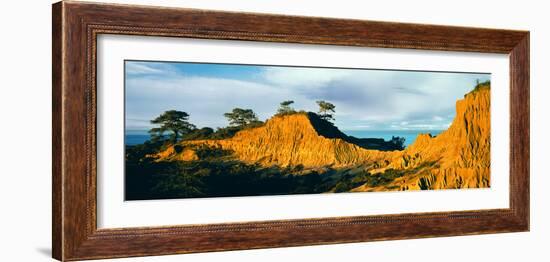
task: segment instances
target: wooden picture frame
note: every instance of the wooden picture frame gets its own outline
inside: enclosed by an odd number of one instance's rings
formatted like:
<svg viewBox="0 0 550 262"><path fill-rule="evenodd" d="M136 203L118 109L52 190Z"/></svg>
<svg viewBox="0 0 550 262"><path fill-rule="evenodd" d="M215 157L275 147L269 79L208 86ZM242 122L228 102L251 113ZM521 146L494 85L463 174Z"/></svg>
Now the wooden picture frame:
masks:
<svg viewBox="0 0 550 262"><path fill-rule="evenodd" d="M519 31L352 20L211 11L189 9L103 4L66 1L53 4L53 45L52 49L53 75L52 85L53 117L53 168L53 231L52 235L53 257L62 261L75 260L188 253L198 252L355 242L525 231L529 231L529 31ZM96 211L96 43L98 34L138 35L314 44L493 53L509 54L510 61L510 207L506 209L365 216L255 222L112 229L98 229Z"/></svg>

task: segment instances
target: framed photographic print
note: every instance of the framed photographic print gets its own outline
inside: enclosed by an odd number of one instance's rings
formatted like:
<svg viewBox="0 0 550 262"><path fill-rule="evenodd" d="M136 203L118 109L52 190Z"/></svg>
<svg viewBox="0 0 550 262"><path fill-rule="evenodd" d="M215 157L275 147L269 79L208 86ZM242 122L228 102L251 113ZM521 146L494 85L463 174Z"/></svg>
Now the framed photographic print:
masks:
<svg viewBox="0 0 550 262"><path fill-rule="evenodd" d="M523 31L273 15L63 1L53 6L53 257L62 261L275 247L523 231L529 231L529 32Z"/></svg>

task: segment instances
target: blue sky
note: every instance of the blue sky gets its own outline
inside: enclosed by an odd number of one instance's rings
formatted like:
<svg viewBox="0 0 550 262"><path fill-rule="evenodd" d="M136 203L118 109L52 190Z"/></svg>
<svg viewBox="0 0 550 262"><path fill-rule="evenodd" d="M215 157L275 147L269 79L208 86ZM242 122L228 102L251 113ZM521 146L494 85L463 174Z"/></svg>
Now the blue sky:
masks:
<svg viewBox="0 0 550 262"><path fill-rule="evenodd" d="M298 110L317 111L316 100L326 100L336 105L335 124L342 130L437 130L446 129L454 117L456 101L461 98L475 86L476 80L483 81L491 79L489 74L429 72L381 70L316 68L220 64L161 62L125 61L126 93L126 130L147 130L153 126L148 121L165 111L174 109L187 112L190 116L190 121L198 127L224 127L228 123L222 115L236 107L253 109L261 120L266 120L275 113L280 102L286 100L295 100L293 107Z"/></svg>

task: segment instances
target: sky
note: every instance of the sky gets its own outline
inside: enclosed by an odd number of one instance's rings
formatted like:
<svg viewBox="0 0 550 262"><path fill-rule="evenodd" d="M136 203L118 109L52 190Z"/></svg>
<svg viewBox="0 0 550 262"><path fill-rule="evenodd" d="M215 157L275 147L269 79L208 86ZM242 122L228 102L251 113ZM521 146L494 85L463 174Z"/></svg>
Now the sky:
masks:
<svg viewBox="0 0 550 262"><path fill-rule="evenodd" d="M190 116L189 121L199 127L223 127L229 125L223 114L237 107L253 110L262 121L271 117L276 111L282 101L291 100L295 102L292 106L297 110L318 112L317 100L324 100L332 103L336 106L335 125L341 130L445 130L454 118L456 101L463 98L465 94L472 90L477 81L490 80L490 74L356 69L350 69L220 64L167 62L125 61L125 92L126 130L147 130L153 127L149 121L167 110L177 110L187 112Z"/></svg>

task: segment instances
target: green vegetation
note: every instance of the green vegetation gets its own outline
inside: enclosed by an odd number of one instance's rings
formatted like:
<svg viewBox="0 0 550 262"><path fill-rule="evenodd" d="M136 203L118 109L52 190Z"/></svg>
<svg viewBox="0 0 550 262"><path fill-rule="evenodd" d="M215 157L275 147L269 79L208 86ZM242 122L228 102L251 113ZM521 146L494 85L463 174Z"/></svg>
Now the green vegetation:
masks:
<svg viewBox="0 0 550 262"><path fill-rule="evenodd" d="M223 114L229 120L229 126L220 128L215 131L211 127L198 128L194 125L188 122L190 116L185 112L173 110L166 111L150 122L161 126L153 128L149 131L151 138L149 142L157 142L161 144L174 144L180 141L185 140L223 139L232 137L240 130L257 127L265 124L261 121L259 121L255 113L250 109L235 108L229 113ZM167 131L170 134L166 135Z"/></svg>
<svg viewBox="0 0 550 262"><path fill-rule="evenodd" d="M349 174L343 175L340 179L336 184L334 188L334 192L347 192L354 188L364 185L370 187L374 187L386 185L393 181L393 180L406 174L406 171L397 171L392 169L388 169L383 173L371 174L365 171L360 172L354 175Z"/></svg>
<svg viewBox="0 0 550 262"><path fill-rule="evenodd" d="M224 114L228 121L228 126L215 129L208 127L198 128L189 122L189 114L182 111L170 110L163 113L150 122L158 126L149 131L151 139L142 144L126 147L125 162L125 192L127 200L181 198L266 195L320 193L332 191L343 192L363 184L376 185L387 183L397 174L371 175L367 173L351 169L339 170L328 167L307 170L301 165L290 167L263 167L259 164L251 165L236 160L230 151L206 146L193 146L192 150L198 159L191 161L158 161L154 156L172 146L177 153L184 152L186 146L180 141L215 139L224 139L232 137L239 131L264 125L252 109L235 108ZM305 114L320 135L329 138L339 138L364 148L384 150L395 150L403 149L404 138L394 137L390 142L379 139L361 139L345 135L330 121L334 119L335 105L326 101L318 101L319 113L297 111L291 106L295 101L289 100L281 103L276 115Z"/></svg>
<svg viewBox="0 0 550 262"><path fill-rule="evenodd" d="M483 82L481 82L478 80L480 79L476 80L476 85L473 90L466 94L465 96L466 98L466 95L471 94L477 92L481 90L490 89L491 82L489 81L491 80L487 80Z"/></svg>
<svg viewBox="0 0 550 262"><path fill-rule="evenodd" d="M147 155L156 152L160 145L149 143L127 147L126 160L126 200L133 200L183 198L267 195L296 194L306 194L330 192L348 192L352 189L364 185L369 187L386 186L397 178L419 171L424 165L417 168L406 170L387 169L385 172L372 174L362 168L337 169L328 167L320 169L305 169L300 165L289 167L264 167L258 164L246 164L233 158L231 151L205 146L200 146L194 149L199 159L195 161L163 161L157 162ZM183 148L176 146L175 150L181 152Z"/></svg>
<svg viewBox="0 0 550 262"><path fill-rule="evenodd" d="M175 110L166 111L156 118L150 121L152 124L161 125L158 127L152 128L149 132L153 141L165 139L164 133L168 131L170 139L173 143L177 142L181 136L187 134L196 128L194 125L188 122L189 116L186 112L179 111Z"/></svg>
<svg viewBox="0 0 550 262"><path fill-rule="evenodd" d="M227 126L229 127L218 128L215 133L212 134L210 138L211 139L224 139L233 137L237 132L242 130L244 128L239 127Z"/></svg>
<svg viewBox="0 0 550 262"><path fill-rule="evenodd" d="M387 169L384 172L372 174L364 170L361 170L353 172L345 172L336 183L333 189L334 192L347 192L354 188L364 185L367 187L372 188L382 186L386 186L396 179L406 176L408 174L413 174L425 168L437 164L432 162L427 162L417 167L410 169L403 170ZM422 190L424 184L420 184ZM421 183L424 183L425 181L421 179Z"/></svg>
<svg viewBox="0 0 550 262"><path fill-rule="evenodd" d="M405 139L404 137L392 136L392 140L391 138L390 143L394 144L396 148L398 148L400 150L404 149L405 147L404 145L406 140Z"/></svg>
<svg viewBox="0 0 550 262"><path fill-rule="evenodd" d="M294 103L295 102L291 100L287 100L280 103L280 106L278 110L276 115L284 115L293 114L297 112L290 106L290 105Z"/></svg>
<svg viewBox="0 0 550 262"><path fill-rule="evenodd" d="M228 120L231 126L240 127L245 127L245 126L260 122L257 117L256 114L251 110L253 109L247 109L235 108L229 113L225 113L224 115Z"/></svg>
<svg viewBox="0 0 550 262"><path fill-rule="evenodd" d="M226 113L224 115L229 122L229 126L225 127L219 128L208 137L208 139L224 139L233 137L237 132L246 129L262 126L265 122L260 121L255 114L252 109L233 108L232 112Z"/></svg>
<svg viewBox="0 0 550 262"><path fill-rule="evenodd" d="M146 157L139 161L128 161L143 153L143 147L129 147L127 151L126 172L126 200L210 197L294 194L317 193L327 192L328 187L323 183L324 177L315 171L304 171L302 166L287 168L271 167L267 168L256 165L248 165L230 158L223 160L232 152L205 147L200 148L197 152L201 156L200 160L187 162L182 161L162 162L156 162L151 158Z"/></svg>
<svg viewBox="0 0 550 262"><path fill-rule="evenodd" d="M345 141L366 149L373 149L385 151L399 150L403 150L405 148L404 143L406 138L400 137L392 137L392 140L386 142L384 139L374 138L358 138L351 136L349 136L340 131L333 123L322 118L316 113L309 112L307 114L310 121L313 126L316 130L318 134L324 137L329 138L339 138Z"/></svg>
<svg viewBox="0 0 550 262"><path fill-rule="evenodd" d="M212 128L208 127L206 127L199 129L195 129L191 131L187 134L182 137L182 140L198 140L209 139L214 135L214 131Z"/></svg>
<svg viewBox="0 0 550 262"><path fill-rule="evenodd" d="M333 115L334 112L335 114L335 105L331 103L321 100L315 102L318 104L319 108L318 114L321 119L328 121L334 121L335 119Z"/></svg>

